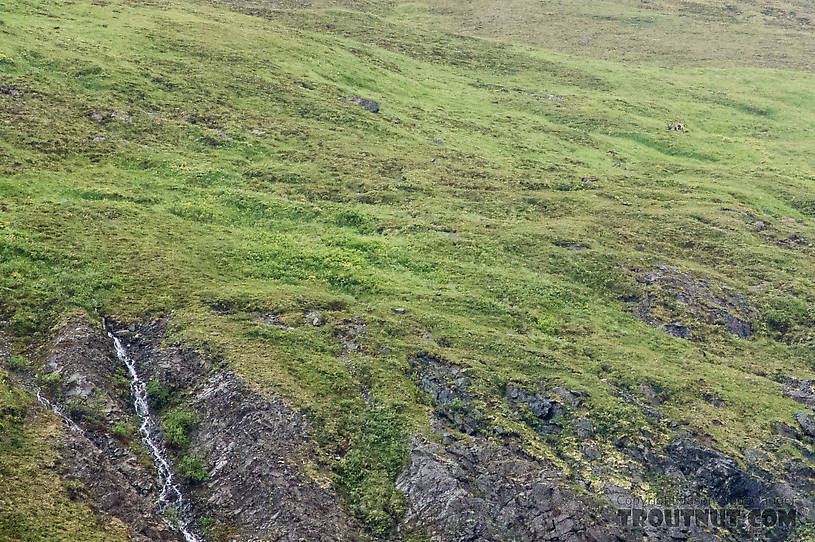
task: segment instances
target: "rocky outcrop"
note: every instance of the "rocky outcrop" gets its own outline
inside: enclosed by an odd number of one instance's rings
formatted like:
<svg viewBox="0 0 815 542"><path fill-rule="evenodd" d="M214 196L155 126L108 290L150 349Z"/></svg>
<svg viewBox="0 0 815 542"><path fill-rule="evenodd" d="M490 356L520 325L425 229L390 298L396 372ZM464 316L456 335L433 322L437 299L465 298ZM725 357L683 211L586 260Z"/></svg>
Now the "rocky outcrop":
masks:
<svg viewBox="0 0 815 542"><path fill-rule="evenodd" d="M146 541L179 541L184 539L167 524L157 505L157 489L154 482L155 475L151 467L145 465L137 444L133 447L114 437L112 428L118 424L127 425L131 418L127 380L107 338L99 327L82 315L73 318L56 330L47 345L44 367L50 374L59 374L59 385L49 390L50 399L82 430L63 432L61 446L61 473L66 479L78 482L74 496L85 501L98 513L117 518L129 527L135 540Z"/></svg>
<svg viewBox="0 0 815 542"><path fill-rule="evenodd" d="M432 409L430 434L412 437L408 464L396 482L408 501L401 527L405 532L426 532L431 540L449 542L554 540L559 541L685 540L716 541L752 539L767 542L786 538L789 528L746 530L741 525L645 524L633 528L619 520L637 509L648 511L666 507L635 503L646 484L659 481L681 495L720 509L738 503L749 505L770 501L794 505L799 519L813 520L815 473L802 458L771 465L760 450L747 450L742 463L689 434L676 431L668 441L644 433L608 439L599 420L591 421L587 394L540 382L530 389L518 383L508 383L499 397L488 397L475 385L468 369L426 352L409 360L418 387L425 392ZM156 321L116 328L142 378L166 390L171 403L196 414L183 452L200 460L206 471L202 479L183 482L196 519L206 518L215 536L234 541L357 540L357 528L329 484L330 475L312 443L308 421L279 398L253 389L210 354L167 343L167 321ZM78 482L73 491L100 514L116 517L129 526L134 540L182 540L164 520L158 508L154 470L137 436L121 430L134 420L127 375L102 329L85 317L75 317L55 331L43 355L46 377L48 398L79 427L62 435L62 475ZM570 440L573 452L557 450L559 465L532 452L520 434L504 429L482 412L487 404L499 404L512 423L524 423L555 448ZM815 431L812 411L806 410L785 426L776 429L777 445L790 445L808 457L807 443ZM656 422L665 423L660 395L641 383L641 397L622 391L621 399ZM781 386L805 407L812 407L812 382L787 380ZM364 333L364 324L342 326L338 339L348 352ZM624 479L626 488L610 482Z"/></svg>
<svg viewBox="0 0 815 542"><path fill-rule="evenodd" d="M201 414L201 422L191 443L191 450L205 459L210 467L205 500L199 504L222 523L233 526L241 533L239 540L258 538L265 540L352 540L352 529L335 493L321 486L302 471L302 462L315 457L309 441L310 431L305 418L278 398L267 398L256 393L231 372L223 372L210 377L202 388L194 393L193 409Z"/></svg>
<svg viewBox="0 0 815 542"><path fill-rule="evenodd" d="M373 113L378 113L380 109L379 103L373 100L368 99L355 96L350 97L340 97L339 100L343 102L349 102L354 103L365 109L367 111Z"/></svg>
<svg viewBox="0 0 815 542"><path fill-rule="evenodd" d="M232 372L220 369L204 354L176 345L165 345L167 321L162 319L126 327L113 325L114 333L121 338L144 380L158 382L176 402L194 412L198 421L185 452L203 460L208 469L204 484L184 483L195 517L216 520L219 536L235 541L264 540L355 540L354 529L335 492L306 473L306 464L328 481L328 474L314 463L315 453L306 419L278 398L258 394ZM134 415L126 372L103 329L83 316L74 317L57 330L46 349L44 367L49 374L59 374L47 396L77 427L75 431L67 430L62 438L63 476L80 483L74 492L99 513L119 518L130 527L135 541L178 541L184 538L166 523L157 504L156 474L136 434L123 438L121 427L132 427Z"/></svg>
<svg viewBox="0 0 815 542"><path fill-rule="evenodd" d="M196 415L198 421L190 436L187 453L203 460L207 468L206 481L199 485L189 483L187 488L196 516L214 519L219 530L235 541L263 540L276 541L303 540L354 540L354 528L337 495L328 486L327 482L319 483L305 472L307 465L328 481L328 473L313 461L316 456L307 419L279 398L258 393L231 371L218 368L205 355L179 345L165 344L167 320L157 320L133 326L121 335L127 337L127 348L145 379L158 382Z"/></svg>
<svg viewBox="0 0 815 542"><path fill-rule="evenodd" d="M482 419L466 370L429 354L420 354L411 360L418 384L427 394L434 409L434 424L439 442L420 436L414 437L410 449L410 465L398 478L397 487L407 495L410 504L404 522L407 528L425 530L433 541L458 542L515 540L602 541L624 539L615 526L613 511L609 506L577 494L563 474L543 461L527 454L511 434L498 443L485 438L486 422ZM555 400L510 384L505 398L509 405L526 410L534 428L543 434L562 428L553 422L565 413L564 404L579 404L579 395L558 387ZM585 435L594 431L585 419L580 428Z"/></svg>
<svg viewBox="0 0 815 542"><path fill-rule="evenodd" d="M74 498L81 498L96 512L117 518L131 529L133 539L140 542L171 541L183 542L183 537L166 523L156 504L156 496L152 490L153 473L145 470L144 466L138 463L129 452L121 450L111 457L111 448L100 447L84 434L68 431L62 437L61 455L63 462L60 468L63 478L79 482L80 486L74 489Z"/></svg>
<svg viewBox="0 0 815 542"><path fill-rule="evenodd" d="M630 271L638 273L636 279L642 290L642 294L621 299L629 306L629 310L652 326L657 327L674 336L685 339L700 340L710 331L721 330L743 339L751 337L758 314L744 296L738 294L728 286L709 279L699 279L671 265L661 264L646 272Z"/></svg>
<svg viewBox="0 0 815 542"><path fill-rule="evenodd" d="M782 388L789 397L798 402L811 408L815 408L815 381L809 380L799 380L791 378L787 378L782 384Z"/></svg>
<svg viewBox="0 0 815 542"><path fill-rule="evenodd" d="M407 526L425 529L433 541L462 542L514 540L520 542L546 540L569 541L602 541L623 540L621 533L616 532L613 513L595 503L592 508L567 487L561 474L537 460L522 453L480 438L469 439L445 445L418 436L413 439L410 451L410 467L403 472L396 486L408 496L410 506L404 522Z"/></svg>
<svg viewBox="0 0 815 542"><path fill-rule="evenodd" d="M662 446L651 434L615 437L612 458L608 463L595 427L589 418L580 414L584 398L580 393L561 387L548 388L541 382L534 391L514 384L506 385L504 399L511 415L546 438L576 438L583 463L570 454L562 455L570 473L528 453L519 435L491 426L482 420L476 431L470 431L467 414L479 400L466 375L466 370L437 357L422 354L412 361L418 384L428 395L433 411L435 435L429 437L415 436L410 451L410 465L399 477L398 486L408 497L410 505L405 521L407 527L425 529L433 541L554 540L628 540L769 541L786 539L795 525L747 526L750 509L793 510L797 521L810 520L813 514L812 471L802 460L790 461L769 471L758 449L746 454L747 464L743 466L727 454L700 443L692 434L679 432ZM643 385L648 402L641 405L646 416L662 423L667 419L657 410L658 395ZM722 510L735 507L743 514L737 523L718 524L709 522ZM681 509L690 509L701 518L699 522L678 520ZM457 404L459 417L450 416L450 404ZM610 481L623 479L631 487L623 488ZM627 393L622 400L637 405L635 398ZM651 499L641 499L646 485Z"/></svg>
<svg viewBox="0 0 815 542"><path fill-rule="evenodd" d="M469 379L461 368L429 354L421 354L411 359L412 369L416 372L420 388L427 393L435 407L437 415L453 427L467 434L477 434L482 424L480 411L473 403L473 398L467 389L469 385Z"/></svg>

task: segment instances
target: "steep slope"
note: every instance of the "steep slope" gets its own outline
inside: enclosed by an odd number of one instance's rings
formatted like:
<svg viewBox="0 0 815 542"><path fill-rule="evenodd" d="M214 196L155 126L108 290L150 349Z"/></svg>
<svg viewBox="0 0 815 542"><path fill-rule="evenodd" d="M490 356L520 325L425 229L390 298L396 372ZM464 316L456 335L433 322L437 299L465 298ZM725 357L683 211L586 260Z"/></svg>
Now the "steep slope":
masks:
<svg viewBox="0 0 815 542"><path fill-rule="evenodd" d="M463 540L624 539L615 506L674 493L710 498L719 506L761 498L796 504L801 524L811 518L815 326L815 175L810 147L815 118L809 29L772 25L766 9L806 14L806 7L741 5L734 22L706 3L693 3L689 26L716 20L723 32L707 32L689 53L631 43L625 56L596 43L556 47L557 29L577 22L622 39L617 27L646 9L668 30L682 13L667 3L541 3L564 16L549 30L529 30L538 18L501 10L505 23L472 29L468 18L489 15L461 3L301 5L244 3L5 0L0 19L0 308L9 343L3 387L2 436L20 434L33 444L0 461L0 486L52 503L52 515L35 516L20 529L18 501L0 506L0 538L76 540L165 527L160 523L139 524L103 502L89 480L67 500L80 467L43 478L30 468L62 453L66 465L93 446L149 509L153 467L134 434L124 371L98 322L105 314L136 350L177 468L193 502L199 534L214 540L324 536L321 527L341 538ZM785 55L721 67L740 55L734 33L801 38ZM74 442L36 401L37 386L97 440ZM80 326L99 364L71 364L54 339ZM95 382L101 407L87 412L70 408L76 381ZM670 533L704 539L744 539L741 526ZM313 504L323 525L281 502ZM758 529L751 535L780 540L789 531ZM644 532L655 540L668 535L658 527ZM240 436L243 419L254 430Z"/></svg>

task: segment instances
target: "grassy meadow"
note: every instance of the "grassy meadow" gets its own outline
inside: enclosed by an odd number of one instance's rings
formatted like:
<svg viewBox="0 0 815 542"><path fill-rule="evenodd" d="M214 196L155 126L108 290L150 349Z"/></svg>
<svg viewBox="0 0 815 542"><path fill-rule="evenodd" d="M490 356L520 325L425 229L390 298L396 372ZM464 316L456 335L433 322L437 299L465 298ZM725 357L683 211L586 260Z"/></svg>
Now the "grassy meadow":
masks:
<svg viewBox="0 0 815 542"><path fill-rule="evenodd" d="M791 423L799 407L778 386L786 377L815 378L815 162L810 151L815 130L814 41L806 7L770 1L783 15L746 2L734 14L712 2L602 2L492 3L431 0L427 3L235 4L188 0L0 0L0 310L18 355L43 338L63 314L79 309L135 320L173 314L173 338L205 348L260 390L279 394L309 415L322 453L334 464L334 483L370 537L387 536L405 505L392 483L402 468L409 434L428 431L429 407L410 370L410 355L427 351L468 369L485 421L523 434L530 451L569 470L581 468L574 432L546 440L510 415L501 397L508 382L530 386L542 381L581 392L609 461L615 460L614 439L648 432L665 441L674 432L670 421L741 459L745 450L769 442L774 422ZM622 299L643 293L638 277L661 263L742 295L758 313L753 336L743 340L711 325L693 341L673 337L635 317ZM33 474L18 455L0 455L0 486L8 495L49 494L56 504L18 535L8 509L0 506L0 539L55 540L49 526L71 514L52 479ZM32 402L4 380L0 392L3 444L8 417L33 464L50 451L41 425L19 428ZM659 392L667 422L656 424L620 394L640 395L641 383ZM342 345L350 322L366 325L354 351ZM379 114L338 99L352 95L379 101ZM687 131L668 131L671 122L685 122Z"/></svg>

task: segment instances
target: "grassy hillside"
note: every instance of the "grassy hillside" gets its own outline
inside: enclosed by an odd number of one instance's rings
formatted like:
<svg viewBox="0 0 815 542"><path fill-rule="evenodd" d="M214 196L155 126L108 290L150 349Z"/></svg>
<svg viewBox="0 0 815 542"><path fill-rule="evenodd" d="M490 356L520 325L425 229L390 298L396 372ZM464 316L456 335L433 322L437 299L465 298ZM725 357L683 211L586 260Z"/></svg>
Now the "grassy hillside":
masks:
<svg viewBox="0 0 815 542"><path fill-rule="evenodd" d="M442 20L450 30L481 36L508 39L551 49L628 63L644 63L662 66L755 66L812 71L815 66L812 59L815 52L815 8L811 2L793 1L754 1L724 2L713 0L688 1L650 0L607 0L588 2L573 0L530 2L511 0L499 3L480 0L437 0L424 5L404 4L399 8Z"/></svg>
<svg viewBox="0 0 815 542"><path fill-rule="evenodd" d="M506 384L545 381L579 391L612 461L614 439L648 430L662 439L671 433L670 423L654 424L621 396L654 389L669 419L735 456L769 439L774 422L791 423L799 408L778 386L785 377L814 378L815 171L810 150L815 119L812 31L745 3L736 15L704 3L686 3L698 16L687 18L664 2L544 3L540 9L554 11L552 27L521 11L452 3L280 8L174 0L166 2L1 0L0 25L0 307L19 351L46 332L60 314L77 307L134 320L172 313L177 338L208 348L259 389L275 391L309 414L326 457L335 457L336 484L369 532L387 533L403 506L392 485L401 465L407 434L426 429L428 408L411 375L409 356L426 350L469 369L486 421L522 433L531 451L572 470L578 444L572 437L546 440L508 415L500 400ZM661 308L692 329L693 340L679 339L641 320L625 301L655 294L639 278L659 265L674 266L721 296L740 296L754 314L754 336L740 339L685 307ZM740 52L744 24L764 40L789 39L783 59ZM688 48L674 26L686 21L703 35ZM377 99L382 109L376 114L338 97ZM32 479L32 491L50 492L50 486ZM686 132L665 129L674 121L686 123ZM745 60L727 69L728 54ZM7 511L0 511L0 529L7 528Z"/></svg>

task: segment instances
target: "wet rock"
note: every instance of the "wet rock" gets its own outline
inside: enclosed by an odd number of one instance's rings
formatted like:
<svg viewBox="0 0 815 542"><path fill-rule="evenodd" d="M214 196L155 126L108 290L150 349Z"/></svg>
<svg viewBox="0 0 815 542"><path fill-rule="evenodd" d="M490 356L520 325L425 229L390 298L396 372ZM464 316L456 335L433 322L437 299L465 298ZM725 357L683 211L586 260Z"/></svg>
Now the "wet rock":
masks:
<svg viewBox="0 0 815 542"><path fill-rule="evenodd" d="M131 358L139 369L141 377L146 381L155 380L160 382L173 394L186 390L191 383L203 378L212 370L213 366L209 358L192 349L183 347L177 344L161 345L167 334L168 319L162 318L151 321L138 324L135 331L119 335Z"/></svg>
<svg viewBox="0 0 815 542"><path fill-rule="evenodd" d="M76 496L86 502L97 513L118 518L131 529L135 540L171 541L184 540L177 533L168 527L157 505L158 493L154 483L155 473L151 466L145 466L128 446L119 444L109 429L117 423L128 423L132 415L125 369L116 357L111 343L100 327L83 316L72 318L55 330L46 347L44 366L46 370L63 375L59 387L49 399L63 412L68 412L77 431L69 430L61 435L61 473L64 477L81 483L81 489Z"/></svg>
<svg viewBox="0 0 815 542"><path fill-rule="evenodd" d="M200 421L191 435L188 453L203 459L208 468L208 479L202 487L187 486L196 517L212 517L221 525L230 526L230 540L240 541L259 540L281 541L298 540L353 540L353 527L334 492L313 480L305 471L318 472L327 480L330 476L321 466L303 464L316 456L311 439L311 431L305 418L280 399L259 394L231 371L214 371L217 367L206 355L165 341L168 321L161 319L139 325L128 347L144 378L157 380L173 391L174 397L184 397ZM364 324L351 323L350 327L358 333L365 333Z"/></svg>
<svg viewBox="0 0 815 542"><path fill-rule="evenodd" d="M87 436L68 431L62 437L61 455L64 460L60 467L62 476L66 479L76 481L82 484L75 498L81 498L97 513L118 518L130 528L133 534L133 539L140 542L157 541L173 541L183 542L183 537L168 526L155 505L157 497L152 491L151 484L139 484L140 477L151 475L132 463L116 466L111 461L110 457Z"/></svg>
<svg viewBox="0 0 815 542"><path fill-rule="evenodd" d="M319 471L322 481L331 478L321 465L304 464L316 457L306 419L277 398L264 396L254 391L232 372L213 372L218 366L198 352L166 341L168 320L161 319L122 328L120 337L144 381L157 380L170 391L175 400L183 400L200 420L192 433L185 453L201 458L208 467L208 480L195 487L179 479L193 507L194 518L211 517L230 529L230 541L353 540L355 531L336 494L304 473ZM113 351L112 344L98 325L82 317L71 320L56 333L45 360L48 369L71 377L60 381L65 385L53 396L54 400L87 394L105 407L92 425L79 420L83 430L66 432L63 456L64 476L82 482L81 496L97 512L119 518L133 530L134 541L171 541L184 540L167 525L157 507L158 497L153 466L146 466L129 448L140 444L120 445L109 430L117 422L129 422L134 415L124 368ZM117 388L117 382L124 382L124 389Z"/></svg>

